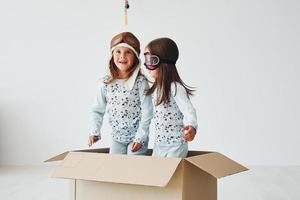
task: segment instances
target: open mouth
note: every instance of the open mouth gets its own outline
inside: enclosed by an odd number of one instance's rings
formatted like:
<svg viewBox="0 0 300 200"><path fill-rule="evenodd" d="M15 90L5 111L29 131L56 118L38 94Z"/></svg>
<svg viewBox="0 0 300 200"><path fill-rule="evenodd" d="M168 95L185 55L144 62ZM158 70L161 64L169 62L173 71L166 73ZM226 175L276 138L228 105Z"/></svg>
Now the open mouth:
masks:
<svg viewBox="0 0 300 200"><path fill-rule="evenodd" d="M127 61L119 61L120 64L127 64Z"/></svg>

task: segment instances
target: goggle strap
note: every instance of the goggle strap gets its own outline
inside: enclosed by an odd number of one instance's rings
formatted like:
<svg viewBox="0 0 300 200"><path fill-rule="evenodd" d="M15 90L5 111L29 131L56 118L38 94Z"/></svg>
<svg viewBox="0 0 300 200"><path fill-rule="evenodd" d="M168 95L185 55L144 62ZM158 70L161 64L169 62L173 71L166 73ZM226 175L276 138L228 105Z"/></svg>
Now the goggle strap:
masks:
<svg viewBox="0 0 300 200"><path fill-rule="evenodd" d="M160 63L173 64L174 64L175 66L176 62L166 59L164 59L160 58Z"/></svg>

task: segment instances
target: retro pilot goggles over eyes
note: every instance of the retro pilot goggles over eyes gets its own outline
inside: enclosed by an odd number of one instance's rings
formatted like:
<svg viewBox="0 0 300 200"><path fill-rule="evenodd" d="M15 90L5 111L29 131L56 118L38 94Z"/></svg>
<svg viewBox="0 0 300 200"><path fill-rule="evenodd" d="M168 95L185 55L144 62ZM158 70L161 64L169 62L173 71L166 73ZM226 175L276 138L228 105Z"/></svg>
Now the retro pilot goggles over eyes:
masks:
<svg viewBox="0 0 300 200"><path fill-rule="evenodd" d="M149 70L154 70L158 68L160 63L175 64L176 64L176 62L169 60L160 58L159 56L148 53L146 53L144 54L145 58L145 64L144 62L145 67Z"/></svg>

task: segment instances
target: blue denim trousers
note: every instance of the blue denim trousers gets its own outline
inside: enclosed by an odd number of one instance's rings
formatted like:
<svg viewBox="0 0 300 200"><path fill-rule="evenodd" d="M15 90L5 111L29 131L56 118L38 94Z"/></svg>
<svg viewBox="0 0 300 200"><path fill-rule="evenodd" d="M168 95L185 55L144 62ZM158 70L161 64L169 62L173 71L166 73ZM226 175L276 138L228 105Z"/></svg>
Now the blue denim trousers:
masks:
<svg viewBox="0 0 300 200"><path fill-rule="evenodd" d="M154 143L153 152L152 156L161 157L172 157L185 158L187 156L188 152L188 143L186 142L183 143L176 146L159 146L155 144Z"/></svg>
<svg viewBox="0 0 300 200"><path fill-rule="evenodd" d="M148 140L138 151L134 152L131 151L132 147L132 146L134 142L128 143L122 143L112 140L109 152L111 154L119 154L136 155L145 155L147 151L148 147Z"/></svg>

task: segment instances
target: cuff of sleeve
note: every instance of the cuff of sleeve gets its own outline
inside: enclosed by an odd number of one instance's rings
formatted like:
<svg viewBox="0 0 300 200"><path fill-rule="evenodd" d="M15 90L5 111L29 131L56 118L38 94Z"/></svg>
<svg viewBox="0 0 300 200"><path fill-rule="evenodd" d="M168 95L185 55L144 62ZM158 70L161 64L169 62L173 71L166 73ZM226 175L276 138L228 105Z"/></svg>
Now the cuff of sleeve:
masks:
<svg viewBox="0 0 300 200"><path fill-rule="evenodd" d="M93 131L88 135L93 136L97 136L101 137L101 133L98 131Z"/></svg>
<svg viewBox="0 0 300 200"><path fill-rule="evenodd" d="M142 144L144 146L146 143L145 139L144 139L140 137L136 137L133 142L136 142Z"/></svg>
<svg viewBox="0 0 300 200"><path fill-rule="evenodd" d="M195 130L197 135L198 131L198 125L196 124L190 124L192 123L185 125L187 126L192 126Z"/></svg>

